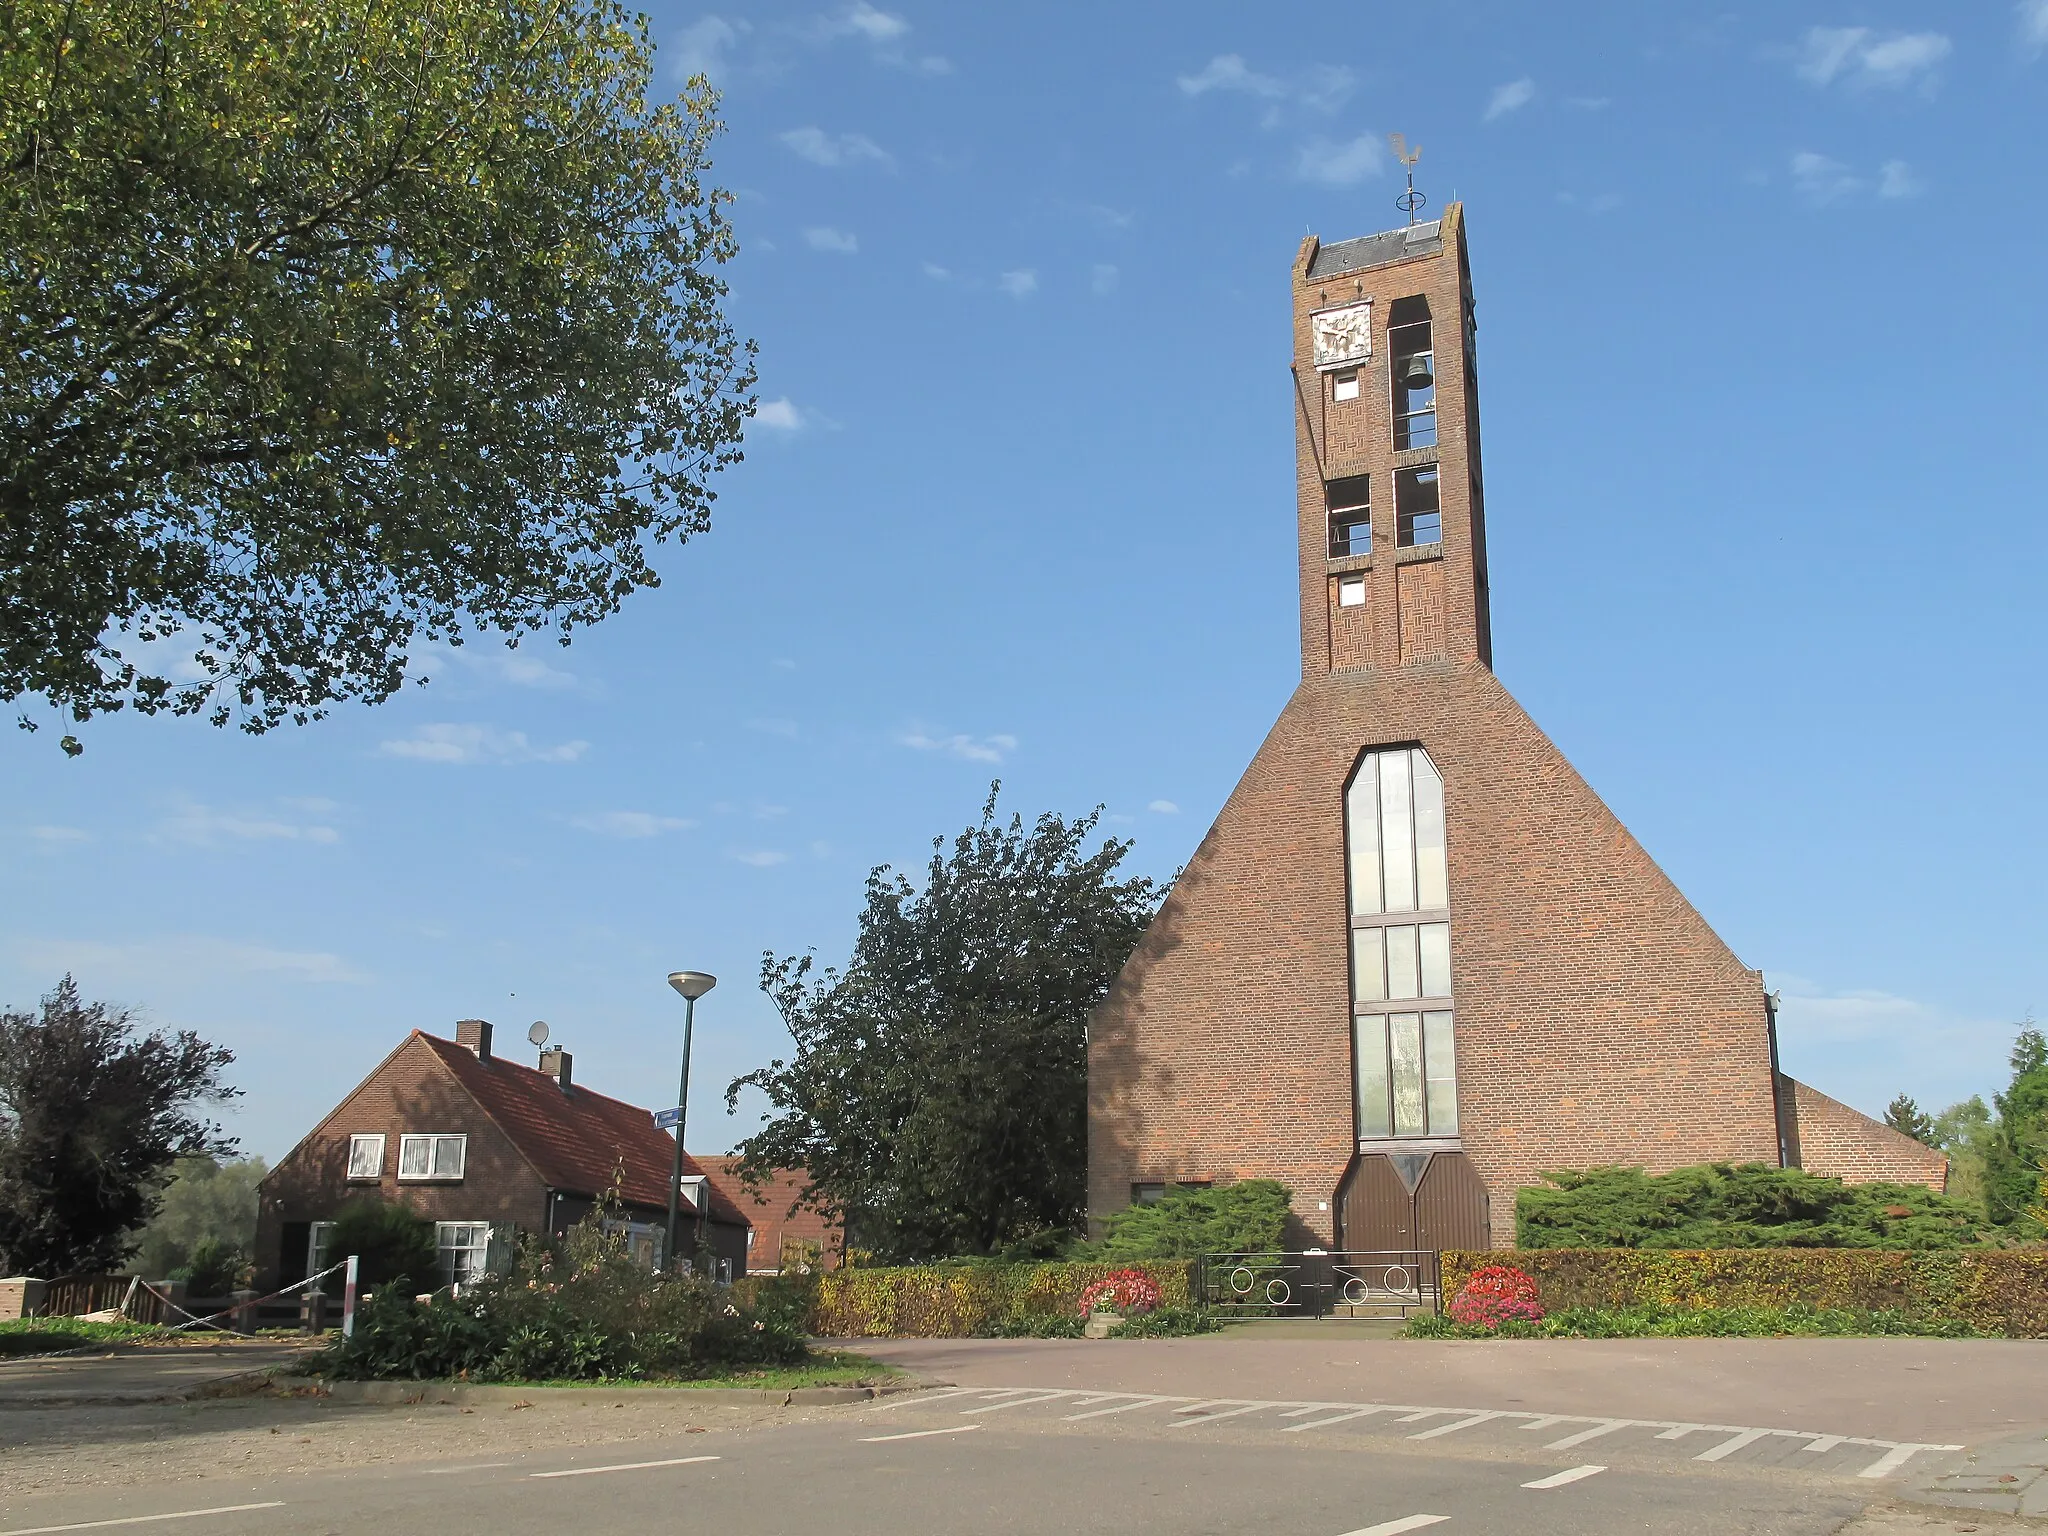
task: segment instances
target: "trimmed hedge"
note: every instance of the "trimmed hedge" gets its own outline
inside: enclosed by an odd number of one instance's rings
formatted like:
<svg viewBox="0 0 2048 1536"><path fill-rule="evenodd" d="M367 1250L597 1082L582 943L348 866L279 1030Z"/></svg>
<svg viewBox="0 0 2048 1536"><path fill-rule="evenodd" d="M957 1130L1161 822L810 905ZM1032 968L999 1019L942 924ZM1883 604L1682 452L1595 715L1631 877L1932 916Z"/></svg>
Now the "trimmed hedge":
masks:
<svg viewBox="0 0 2048 1536"><path fill-rule="evenodd" d="M2017 1338L2048 1338L2048 1249L1898 1251L1776 1248L1708 1250L1612 1249L1527 1249L1508 1252L1446 1251L1442 1256L1443 1294L1456 1294L1476 1269L1510 1263L1535 1279L1543 1307L1552 1313L1569 1308L1621 1309L1638 1306L1685 1309L1804 1306L1863 1313L1892 1312L1923 1323L1958 1322L1985 1333Z"/></svg>
<svg viewBox="0 0 2048 1536"><path fill-rule="evenodd" d="M1180 1308L1189 1305L1192 1265L1184 1261L1131 1264L1100 1263L976 1264L835 1270L816 1276L816 1299L807 1323L809 1333L823 1337L969 1337L1016 1325L1028 1319L1078 1313L1082 1293L1091 1285L1120 1270L1136 1268L1159 1285L1162 1307Z"/></svg>

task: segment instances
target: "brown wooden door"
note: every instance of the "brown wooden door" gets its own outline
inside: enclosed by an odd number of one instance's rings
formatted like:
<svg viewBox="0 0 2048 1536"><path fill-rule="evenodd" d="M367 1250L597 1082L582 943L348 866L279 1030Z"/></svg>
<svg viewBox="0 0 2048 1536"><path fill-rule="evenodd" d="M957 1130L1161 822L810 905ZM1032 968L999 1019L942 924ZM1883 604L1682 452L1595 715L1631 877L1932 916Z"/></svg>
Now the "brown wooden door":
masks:
<svg viewBox="0 0 2048 1536"><path fill-rule="evenodd" d="M1465 1154L1441 1151L1432 1158L1420 1182L1415 1199L1419 1248L1439 1251L1447 1249L1482 1250L1491 1248L1488 1196L1485 1186Z"/></svg>
<svg viewBox="0 0 2048 1536"><path fill-rule="evenodd" d="M1388 1157L1369 1153L1358 1158L1340 1193L1341 1243L1345 1250L1355 1252L1412 1250L1417 1247L1414 1199Z"/></svg>

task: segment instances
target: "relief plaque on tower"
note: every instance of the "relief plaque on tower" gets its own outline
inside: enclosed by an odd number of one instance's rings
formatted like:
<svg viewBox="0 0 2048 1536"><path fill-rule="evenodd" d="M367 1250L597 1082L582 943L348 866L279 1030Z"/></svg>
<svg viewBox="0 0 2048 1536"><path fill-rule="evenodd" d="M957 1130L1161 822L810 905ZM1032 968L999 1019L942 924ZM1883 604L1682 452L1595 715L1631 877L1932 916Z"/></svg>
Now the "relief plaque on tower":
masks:
<svg viewBox="0 0 2048 1536"><path fill-rule="evenodd" d="M1365 300L1351 305L1319 311L1311 315L1314 363L1318 370L1354 366L1371 357L1371 300Z"/></svg>

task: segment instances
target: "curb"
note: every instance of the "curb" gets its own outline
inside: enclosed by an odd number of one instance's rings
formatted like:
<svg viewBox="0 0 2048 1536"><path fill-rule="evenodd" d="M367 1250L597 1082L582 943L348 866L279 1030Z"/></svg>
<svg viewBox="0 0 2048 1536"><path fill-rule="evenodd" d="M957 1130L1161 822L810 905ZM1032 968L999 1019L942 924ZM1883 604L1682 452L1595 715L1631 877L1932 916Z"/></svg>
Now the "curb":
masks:
<svg viewBox="0 0 2048 1536"><path fill-rule="evenodd" d="M35 1409L161 1405L252 1394L270 1384L275 1367L266 1367L208 1379L181 1387L147 1391L59 1391L0 1394L0 1411Z"/></svg>
<svg viewBox="0 0 2048 1536"><path fill-rule="evenodd" d="M413 1381L323 1381L318 1378L273 1374L267 1379L281 1395L318 1396L337 1403L402 1406L420 1405L475 1406L499 1404L532 1407L540 1404L588 1403L636 1398L685 1404L706 1403L715 1406L765 1405L780 1406L836 1405L868 1401L944 1383L909 1380L876 1385L811 1387L788 1389L722 1388L628 1384L615 1386L565 1387L460 1384Z"/></svg>

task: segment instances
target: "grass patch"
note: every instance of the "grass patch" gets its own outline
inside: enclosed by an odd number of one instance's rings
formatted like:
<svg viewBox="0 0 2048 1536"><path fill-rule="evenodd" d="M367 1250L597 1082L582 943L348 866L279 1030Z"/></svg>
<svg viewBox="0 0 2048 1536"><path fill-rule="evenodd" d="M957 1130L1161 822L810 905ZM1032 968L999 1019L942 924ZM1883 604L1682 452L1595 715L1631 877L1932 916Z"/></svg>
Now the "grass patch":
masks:
<svg viewBox="0 0 2048 1536"><path fill-rule="evenodd" d="M850 1352L820 1350L811 1360L795 1365L761 1367L696 1378L636 1379L630 1378L511 1381L491 1383L508 1385L585 1388L596 1390L615 1390L623 1387L679 1390L741 1388L781 1391L812 1387L879 1385L902 1379L905 1373L876 1360Z"/></svg>
<svg viewBox="0 0 2048 1536"><path fill-rule="evenodd" d="M164 1336L166 1331L155 1326L124 1322L90 1322L68 1316L0 1321L0 1357L42 1354L107 1344L142 1342Z"/></svg>
<svg viewBox="0 0 2048 1536"><path fill-rule="evenodd" d="M1893 1336L1958 1338L1988 1336L1960 1320L1916 1318L1895 1310L1863 1311L1795 1304L1780 1306L1678 1308L1646 1303L1622 1308L1564 1307L1538 1322L1508 1321L1493 1329L1457 1322L1448 1317L1418 1316L1409 1321L1400 1336L1421 1339L1717 1337L1826 1337Z"/></svg>

